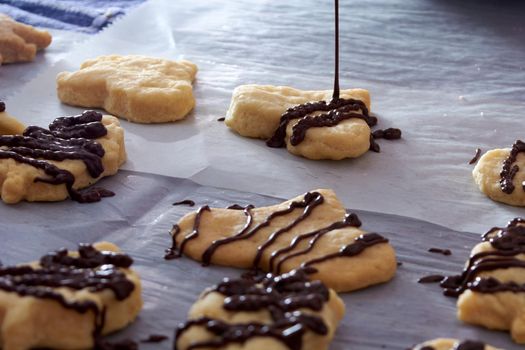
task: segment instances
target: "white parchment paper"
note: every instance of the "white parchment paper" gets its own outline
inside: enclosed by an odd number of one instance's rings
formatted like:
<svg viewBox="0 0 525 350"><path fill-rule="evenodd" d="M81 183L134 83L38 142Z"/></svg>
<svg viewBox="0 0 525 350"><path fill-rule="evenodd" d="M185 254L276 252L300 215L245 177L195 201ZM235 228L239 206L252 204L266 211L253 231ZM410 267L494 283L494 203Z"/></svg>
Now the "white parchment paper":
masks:
<svg viewBox="0 0 525 350"><path fill-rule="evenodd" d="M151 0L99 35L79 45L65 58L43 73L7 102L9 111L29 123L45 125L57 116L81 111L61 104L54 93L56 72L76 69L84 59L104 54L144 54L174 59L185 58L196 62L200 69L195 86L197 107L187 119L179 123L160 125L141 125L124 122L129 158L126 169L191 179L202 184L283 197L289 197L317 187L332 187L349 207L413 217L461 230L481 231L525 213L523 208L515 208L493 202L480 193L471 179L472 166L467 165L477 147L486 149L510 146L516 139L525 137L522 119L525 112L525 29L523 19L525 4L510 0L502 4L490 1L435 1L401 0L341 1L341 84L343 88L358 87L370 89L372 96L372 111L381 117L379 127L397 126L404 131L401 142L382 141L381 154L369 153L358 159L342 161L311 161L293 156L286 151L267 148L263 142L239 137L215 119L225 115L234 86L250 83L288 85L305 89L328 89L332 87L333 43L332 1L311 0L267 1L261 0L232 1L222 0Z"/></svg>

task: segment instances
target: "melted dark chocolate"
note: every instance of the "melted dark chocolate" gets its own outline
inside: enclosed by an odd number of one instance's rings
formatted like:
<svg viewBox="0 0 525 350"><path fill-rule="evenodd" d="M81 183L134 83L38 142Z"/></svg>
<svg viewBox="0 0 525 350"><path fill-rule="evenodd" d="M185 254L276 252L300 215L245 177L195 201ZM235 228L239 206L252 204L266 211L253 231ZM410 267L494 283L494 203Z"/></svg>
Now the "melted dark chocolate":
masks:
<svg viewBox="0 0 525 350"><path fill-rule="evenodd" d="M484 350L485 348L485 344L481 342L477 341L468 340L461 342L455 344L453 349L451 350ZM435 350L435 348L431 346L425 346L420 348L420 350Z"/></svg>
<svg viewBox="0 0 525 350"><path fill-rule="evenodd" d="M418 280L418 283L423 283L421 284L428 283L435 283L440 282L446 277L442 275L429 275L424 277L423 277Z"/></svg>
<svg viewBox="0 0 525 350"><path fill-rule="evenodd" d="M327 261L335 258L344 257L350 257L358 255L366 249L374 245L384 243L388 243L388 239L376 233L365 233L356 238L354 242L342 248L339 252L326 255L306 262L301 265L303 267L308 267L312 265Z"/></svg>
<svg viewBox="0 0 525 350"><path fill-rule="evenodd" d="M134 341L130 339L126 339L119 341L110 341L99 338L95 341L95 345L94 350L137 350L138 348L138 344Z"/></svg>
<svg viewBox="0 0 525 350"><path fill-rule="evenodd" d="M254 337L270 337L279 341L292 350L298 350L302 349L303 336L308 331L321 335L327 335L328 329L322 318L316 315L303 312L299 309L309 309L313 311L320 311L329 298L329 289L319 281L310 282L304 270L295 270L289 273L277 276L269 274L253 279L225 280L207 293L214 291L226 296L223 306L228 311L257 311L263 309L269 309L273 324L263 324L256 322L237 324L229 324L219 320L208 318L201 318L189 321L179 327L176 332L174 349L178 349L176 343L178 338L191 327L200 326L205 328L214 335L214 339L208 341L194 342L186 349L213 348L220 348L232 343L243 343Z"/></svg>
<svg viewBox="0 0 525 350"><path fill-rule="evenodd" d="M504 161L502 170L500 173L500 182L501 188L504 193L509 194L513 193L515 186L513 183L513 179L520 169L518 165L514 164L516 161L519 153L525 153L525 142L518 140L513 144L509 155ZM521 184L524 191L525 191L525 184Z"/></svg>
<svg viewBox="0 0 525 350"><path fill-rule="evenodd" d="M135 287L133 283L127 279L125 274L119 271L119 268L128 268L134 261L127 255L113 252L99 251L90 245L79 245L78 257L69 256L66 248L45 255L41 258L39 267L33 267L29 265L21 265L9 267L0 267L0 289L4 291L17 294L21 296L30 296L35 298L52 300L61 304L64 308L71 309L79 313L93 312L95 316L95 325L93 334L95 345L104 326L105 312L93 301L88 300L82 301L71 301L67 299L60 293L52 289L64 287L75 290L88 289L91 293L109 289L113 292L117 300L124 300L132 293Z"/></svg>
<svg viewBox="0 0 525 350"><path fill-rule="evenodd" d="M337 99L327 103L323 101L307 103L290 108L281 116L279 126L272 137L266 142L268 146L277 148L286 146L285 138L287 125L291 120L300 119L298 123L294 125L292 134L290 138L290 143L295 146L304 140L307 130L312 127L327 127L334 126L344 120L352 118L362 119L371 127L377 124L377 118L369 115L367 107L362 101L353 99ZM315 112L329 112L312 116L308 115Z"/></svg>
<svg viewBox="0 0 525 350"><path fill-rule="evenodd" d="M335 58L334 67L334 84L332 100L328 103L326 101L310 102L289 108L281 117L279 125L271 138L266 141L267 146L277 148L286 147L286 129L291 120L300 119L292 128L292 134L289 141L291 145L296 146L305 140L306 132L313 127L332 127L337 125L344 120L355 118L364 120L371 128L377 124L377 117L369 115L369 111L364 102L360 100L340 98L339 73L339 5L338 0L335 0L334 4L335 8L335 41L334 46L335 50L334 54ZM380 152L380 147L375 141L376 138L383 138L391 140L401 138L401 130L392 128L384 130L378 130L370 135L370 150Z"/></svg>
<svg viewBox="0 0 525 350"><path fill-rule="evenodd" d="M55 185L65 185L71 198L79 202L93 202L98 201L103 197L114 196L113 192L98 188L91 188L80 191L73 189L75 178L71 172L60 168L49 161L78 160L83 161L90 176L97 179L104 171L102 160L104 149L94 139L107 135L107 130L101 122L103 114L93 111L86 111L78 116L57 118L49 126L49 130L35 126L29 126L22 135L0 135L0 159L13 159L17 162L27 164L44 171L47 177L38 177L33 181L47 183Z"/></svg>
<svg viewBox="0 0 525 350"><path fill-rule="evenodd" d="M178 225L174 225L170 233L172 237L172 245L166 252L165 259L169 260L177 258L182 256L185 247L187 243L191 240L196 239L199 235L199 229L201 217L204 211L210 211L210 207L206 205L199 208L196 215L192 232L186 236L184 238L178 247L176 239L179 233L180 233L180 229Z"/></svg>
<svg viewBox="0 0 525 350"><path fill-rule="evenodd" d="M441 254L445 256L449 256L453 253L448 249L435 248L432 248L428 249L428 252L434 253Z"/></svg>
<svg viewBox="0 0 525 350"><path fill-rule="evenodd" d="M443 289L445 295L457 297L467 289L474 290L481 293L490 293L506 291L519 292L525 292L525 285L521 285L511 282L501 282L491 277L478 277L478 273L516 267L525 269L525 261L517 258L517 255L525 253L525 220L520 218L516 218L503 228L494 227L483 235L483 241L490 243L495 250L482 252L472 255L469 260L466 267L460 275L446 277L440 284Z"/></svg>
<svg viewBox="0 0 525 350"><path fill-rule="evenodd" d="M168 339L169 337L164 335L158 334L152 334L148 336L148 338L140 340L141 343L157 343L162 342Z"/></svg>
<svg viewBox="0 0 525 350"><path fill-rule="evenodd" d="M400 139L402 135L402 133L400 129L396 128L388 128L386 129L382 129L376 130L372 133L372 137L375 139L380 139L393 140Z"/></svg>
<svg viewBox="0 0 525 350"><path fill-rule="evenodd" d="M192 207L196 204L195 203L193 200L185 199L187 200L183 200L173 203L172 205L176 206L177 205L186 205Z"/></svg>
<svg viewBox="0 0 525 350"><path fill-rule="evenodd" d="M0 101L0 113L5 111L6 107L5 103L2 101Z"/></svg>
<svg viewBox="0 0 525 350"><path fill-rule="evenodd" d="M477 148L474 157L470 160L468 164L473 165L471 164L475 164L479 159L481 154L481 149L479 148Z"/></svg>
<svg viewBox="0 0 525 350"><path fill-rule="evenodd" d="M467 340L457 344L453 350L484 350L485 348L485 344L481 342L477 341Z"/></svg>

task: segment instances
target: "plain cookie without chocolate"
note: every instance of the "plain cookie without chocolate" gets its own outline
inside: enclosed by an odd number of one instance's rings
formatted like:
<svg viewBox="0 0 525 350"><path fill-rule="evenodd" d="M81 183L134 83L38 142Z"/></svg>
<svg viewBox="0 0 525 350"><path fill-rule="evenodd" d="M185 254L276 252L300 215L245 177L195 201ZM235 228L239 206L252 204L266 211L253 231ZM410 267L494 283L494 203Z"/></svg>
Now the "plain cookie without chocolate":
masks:
<svg viewBox="0 0 525 350"><path fill-rule="evenodd" d="M9 115L5 110L6 108L5 103L0 101L0 135L11 135L22 134L26 127L25 125L15 118Z"/></svg>
<svg viewBox="0 0 525 350"><path fill-rule="evenodd" d="M57 77L57 91L59 99L64 103L71 105L93 108L102 108L114 115L132 122L143 123L160 123L181 120L192 110L195 104L192 88L192 83L197 72L197 66L189 61L183 60L177 61L134 55L127 56L109 55L89 60L83 63L78 71L72 73L66 72L59 73Z"/></svg>
<svg viewBox="0 0 525 350"><path fill-rule="evenodd" d="M0 64L6 63L25 62L34 60L37 51L45 48L50 45L52 38L50 34L46 31L39 30L29 25L17 22L8 16L0 13Z"/></svg>

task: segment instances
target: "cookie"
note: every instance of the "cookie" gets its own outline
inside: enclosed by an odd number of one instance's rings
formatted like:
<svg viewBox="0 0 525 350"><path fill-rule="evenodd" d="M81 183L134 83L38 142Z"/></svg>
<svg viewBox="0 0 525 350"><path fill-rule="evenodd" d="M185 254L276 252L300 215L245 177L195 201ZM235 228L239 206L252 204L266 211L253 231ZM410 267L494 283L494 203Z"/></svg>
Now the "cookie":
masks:
<svg viewBox="0 0 525 350"><path fill-rule="evenodd" d="M124 328L136 318L142 306L141 285L138 275L130 267L133 261L129 256L122 254L116 246L110 243L105 242L92 245L79 245L79 252L72 252L62 249L44 256L37 262L9 267L0 267L0 347L5 350L26 350L36 348L71 349L83 349L92 348L101 336Z"/></svg>
<svg viewBox="0 0 525 350"><path fill-rule="evenodd" d="M83 63L78 71L72 73L66 72L59 73L57 77L57 91L59 99L64 103L71 105L93 108L102 108L114 115L138 123L159 123L176 121L184 118L193 108L195 104L192 89L192 84L197 71L197 66L191 62L185 60L173 61L163 59L132 55L128 56L108 55L89 60Z"/></svg>
<svg viewBox="0 0 525 350"><path fill-rule="evenodd" d="M244 207L236 205L225 209L203 206L196 211L185 215L172 230L172 247L167 251L166 259L175 258L184 254L206 265L213 264L245 268L260 269L278 274L299 268L310 267L309 276L314 280L318 279L337 291L351 291L390 280L394 275L397 267L395 251L385 238L375 233L367 233L359 229L361 223L355 214L347 214L345 209L332 190L323 189L310 192L282 203L266 207L255 208L251 205Z"/></svg>
<svg viewBox="0 0 525 350"><path fill-rule="evenodd" d="M0 101L0 135L11 135L22 134L25 129L25 125L24 125L19 121L15 118L9 115L5 110L6 108L5 103Z"/></svg>
<svg viewBox="0 0 525 350"><path fill-rule="evenodd" d="M310 282L303 270L299 270L278 276L267 274L253 279L225 280L218 285L204 292L190 310L187 322L178 327L175 338L174 350L213 349L232 350L237 349L264 350L268 349L277 350L320 350L327 349L339 322L344 315L345 307L342 301L334 291L328 288L319 281Z"/></svg>
<svg viewBox="0 0 525 350"><path fill-rule="evenodd" d="M69 197L80 202L93 202L114 194L110 191L99 188L86 188L103 177L115 174L126 159L124 144L124 133L117 118L92 111L87 111L78 116L58 118L50 124L49 130L35 126L27 127L22 135L0 135L0 196L5 203L16 203L22 200L31 201L59 201Z"/></svg>
<svg viewBox="0 0 525 350"><path fill-rule="evenodd" d="M478 341L474 341L470 340L461 341L454 339L448 339L441 338L433 340L417 345L413 350L499 350L491 346Z"/></svg>
<svg viewBox="0 0 525 350"><path fill-rule="evenodd" d="M476 183L482 192L495 201L517 206L525 206L525 143L519 140L517 140L510 149L496 149L486 152L479 160L473 171L473 176Z"/></svg>
<svg viewBox="0 0 525 350"><path fill-rule="evenodd" d="M516 218L503 228L496 227L483 235L482 241L473 248L469 259L464 270L460 275L447 277L441 281L440 285L444 288L445 295L457 297L458 318L464 322L496 330L510 331L514 341L525 345L525 219Z"/></svg>
<svg viewBox="0 0 525 350"><path fill-rule="evenodd" d="M363 89L341 90L339 99L331 99L332 91L302 91L290 87L276 86L244 85L234 89L231 103L225 119L226 125L242 136L265 139L270 147L285 147L293 154L311 159L330 159L335 160L358 157L370 149L379 151L379 147L375 141L370 128L377 124L377 118L369 115L370 99L368 91ZM395 139L401 136L399 129L376 132L377 138Z"/></svg>
<svg viewBox="0 0 525 350"><path fill-rule="evenodd" d="M34 27L17 22L4 14L0 14L0 64L19 62L26 62L34 60L36 54L38 50L46 48L50 45L52 38L48 32L35 29Z"/></svg>

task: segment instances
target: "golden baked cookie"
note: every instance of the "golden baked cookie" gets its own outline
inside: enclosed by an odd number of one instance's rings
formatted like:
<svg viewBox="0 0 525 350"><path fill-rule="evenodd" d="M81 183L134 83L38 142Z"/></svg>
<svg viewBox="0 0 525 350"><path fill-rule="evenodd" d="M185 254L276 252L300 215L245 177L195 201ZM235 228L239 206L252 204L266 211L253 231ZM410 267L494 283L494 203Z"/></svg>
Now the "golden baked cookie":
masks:
<svg viewBox="0 0 525 350"><path fill-rule="evenodd" d="M37 51L45 48L50 45L52 38L50 34L46 31L38 30L31 26L17 22L6 15L0 13L0 64L4 63L25 62L34 60Z"/></svg>
<svg viewBox="0 0 525 350"><path fill-rule="evenodd" d="M490 198L496 201L516 206L525 206L525 143L518 139L511 148L491 150L487 152L480 158L473 171L473 177L480 190Z"/></svg>
<svg viewBox="0 0 525 350"><path fill-rule="evenodd" d="M69 197L80 202L93 202L114 193L100 188L86 188L103 177L115 174L126 159L124 143L124 133L117 118L92 111L87 111L78 116L58 118L49 126L49 130L34 126L27 127L22 135L0 135L0 196L5 203L16 203L22 200L31 201L60 201Z"/></svg>
<svg viewBox="0 0 525 350"><path fill-rule="evenodd" d="M494 330L510 331L514 341L521 344L525 344L525 220L517 217L505 227L500 228L496 227L483 235L482 241L473 248L462 275L446 277L441 283L446 296L459 296L457 304L459 319L468 323L482 326Z"/></svg>
<svg viewBox="0 0 525 350"><path fill-rule="evenodd" d="M247 350L290 350L326 350L345 311L345 307L342 301L334 291L326 287L319 281L310 282L303 271L292 271L284 275L276 276L270 274L249 279L230 280L226 279L216 286L205 291L191 308L188 316L189 320L177 329L174 348L178 350L196 349Z"/></svg>
<svg viewBox="0 0 525 350"><path fill-rule="evenodd" d="M243 85L234 90L230 106L225 119L226 125L242 136L265 139L269 147L286 147L290 153L312 159L327 159L338 160L358 157L369 150L379 151L379 147L374 138L396 139L402 137L399 129L378 130L372 134L370 127L377 125L377 118L369 115L370 105L370 98L367 90L360 89L342 90L338 99L331 98L332 91L305 91L283 86Z"/></svg>
<svg viewBox="0 0 525 350"><path fill-rule="evenodd" d="M356 214L347 214L345 209L332 190L321 189L312 191L277 205L257 208L233 206L227 209L203 207L184 216L172 230L173 245L168 251L166 258L180 257L183 253L205 265L214 264L246 268L260 269L278 274L303 267L313 268L308 273L312 280L319 279L329 287L339 291L351 291L390 280L394 276L397 267L395 251L385 238L375 233L366 233L358 228L361 224Z"/></svg>
<svg viewBox="0 0 525 350"><path fill-rule="evenodd" d="M184 118L194 107L195 101L192 90L192 83L197 72L197 66L191 62L186 60L174 61L164 59L132 55L128 56L108 55L89 60L83 63L78 71L72 73L66 72L59 73L57 77L57 91L59 99L64 103L72 105L93 108L102 108L114 115L138 123L157 123L177 121Z"/></svg>
<svg viewBox="0 0 525 350"><path fill-rule="evenodd" d="M23 124L15 118L9 115L5 110L6 108L5 103L0 101L0 135L11 135L22 134L25 129L25 125Z"/></svg>
<svg viewBox="0 0 525 350"><path fill-rule="evenodd" d="M418 345L412 350L499 350L491 346L478 341L467 340L463 341L452 339L439 338Z"/></svg>
<svg viewBox="0 0 525 350"><path fill-rule="evenodd" d="M0 347L5 350L27 350L35 348L72 349L83 349L92 348L100 336L116 331L125 327L135 319L142 308L141 285L139 277L130 267L133 261L129 256L122 254L116 246L110 243L103 242L92 245L79 245L79 252L70 252L64 249L45 255L37 262L9 267L0 267Z"/></svg>

